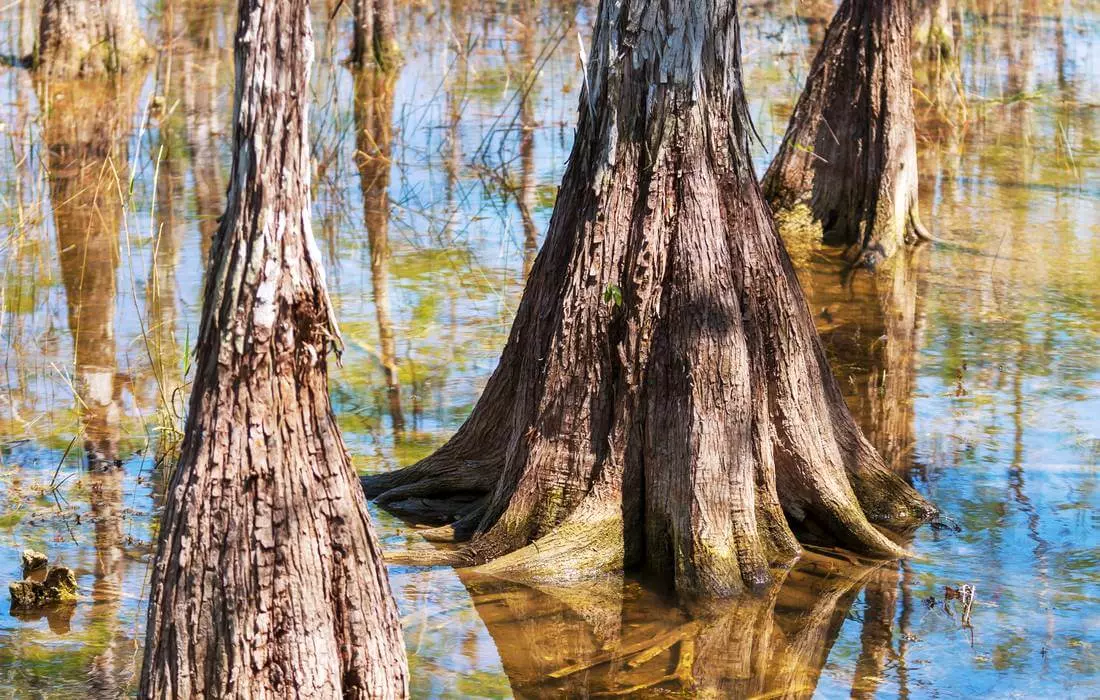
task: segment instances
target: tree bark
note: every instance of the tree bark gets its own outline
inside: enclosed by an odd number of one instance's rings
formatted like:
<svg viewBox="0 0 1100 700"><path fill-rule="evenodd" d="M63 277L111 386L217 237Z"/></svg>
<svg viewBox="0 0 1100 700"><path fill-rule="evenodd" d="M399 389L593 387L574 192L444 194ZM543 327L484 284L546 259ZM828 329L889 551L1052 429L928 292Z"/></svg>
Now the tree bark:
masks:
<svg viewBox="0 0 1100 700"><path fill-rule="evenodd" d="M379 332L379 349L386 385L388 407L394 432L404 431L405 424L401 401L401 391L394 325L391 314L389 291L389 264L391 256L388 235L389 211L389 190L393 133L392 118L396 73L368 67L360 69L355 74L355 93L354 114L357 138L356 158L364 204L364 218L368 236L372 288Z"/></svg>
<svg viewBox="0 0 1100 700"><path fill-rule="evenodd" d="M852 420L829 369L798 283L757 186L749 154L749 121L742 87L736 5L728 0L627 1L600 5L576 139L543 249L535 261L501 360L468 420L439 452L404 470L366 480L366 489L384 504L460 490L489 493L486 502L431 538L473 538L451 561L477 564L496 577L555 581L629 567L647 569L687 596L729 595L770 580L769 563L793 558L799 549L788 521L806 533L874 555L895 556L902 550L869 522L912 523L932 514L931 506L888 470Z"/></svg>
<svg viewBox="0 0 1100 700"><path fill-rule="evenodd" d="M212 697L225 698L316 697L395 698L407 696L407 668L396 610L366 507L331 409L327 385L327 347L338 340L320 257L310 229L308 81L312 42L307 0L274 3L240 0L236 46L237 81L234 116L234 155L227 207L214 243L197 346L196 374L180 461L170 481L153 576L140 695L144 697Z"/></svg>
<svg viewBox="0 0 1100 700"><path fill-rule="evenodd" d="M139 24L136 8L132 0L44 0L39 27L37 54L31 61L39 73L53 80L67 80L80 77L127 72L151 59L151 52Z"/></svg>
<svg viewBox="0 0 1100 700"><path fill-rule="evenodd" d="M388 71L395 67L401 60L401 53L396 34L396 16L393 0L353 0L353 17L352 48L349 60L353 66L362 67L373 61L381 70Z"/></svg>
<svg viewBox="0 0 1100 700"><path fill-rule="evenodd" d="M782 144L763 181L763 191L779 217L785 211L804 209L821 226L826 242L846 246L852 259L872 266L891 255L905 243L928 237L918 213L916 143L913 108L910 42L911 24L908 4L902 0L845 0L836 12L792 116Z"/></svg>

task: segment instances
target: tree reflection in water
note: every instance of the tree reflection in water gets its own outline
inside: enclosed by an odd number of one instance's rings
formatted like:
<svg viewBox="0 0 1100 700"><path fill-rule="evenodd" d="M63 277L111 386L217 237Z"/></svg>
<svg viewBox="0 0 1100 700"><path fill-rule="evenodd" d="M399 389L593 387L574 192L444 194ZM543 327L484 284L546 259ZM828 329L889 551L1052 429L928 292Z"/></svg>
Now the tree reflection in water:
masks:
<svg viewBox="0 0 1100 700"><path fill-rule="evenodd" d="M686 694L696 697L749 697L802 698L811 696L841 627L862 589L867 599L860 657L852 694L871 694L885 659L890 656L897 577L896 565L853 561L825 552L809 552L774 585L765 591L687 611L673 606L638 580L616 579L568 588L524 588L502 581L461 574L477 611L493 639L516 697L532 698Z"/></svg>

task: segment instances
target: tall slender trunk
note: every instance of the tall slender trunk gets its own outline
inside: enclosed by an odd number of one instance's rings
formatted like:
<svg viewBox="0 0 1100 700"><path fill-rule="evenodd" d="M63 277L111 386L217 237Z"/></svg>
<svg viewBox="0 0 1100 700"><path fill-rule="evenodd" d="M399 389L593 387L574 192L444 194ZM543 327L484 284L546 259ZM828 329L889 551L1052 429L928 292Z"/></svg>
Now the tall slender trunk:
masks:
<svg viewBox="0 0 1100 700"><path fill-rule="evenodd" d="M388 234L389 214L389 189L393 135L392 118L396 73L368 67L359 70L355 76L355 92L354 115L356 126L357 162L363 199L364 216L368 237L372 288L379 332L380 354L386 385L388 407L394 431L400 433L405 426L401 402L401 391L394 325L391 314L389 272L391 254Z"/></svg>
<svg viewBox="0 0 1100 700"><path fill-rule="evenodd" d="M96 75L128 72L149 60L151 52L142 32L133 0L44 0L39 26L37 53L35 67L39 73L54 80L65 80Z"/></svg>
<svg viewBox="0 0 1100 700"><path fill-rule="evenodd" d="M749 153L750 126L742 86L736 4L729 0L631 0L621 3L606 1L600 6L575 142L544 245L534 265L497 369L467 421L443 448L414 466L366 480L366 489L385 503L461 490L489 492L486 502L431 538L473 538L458 554L409 556L481 564L484 573L527 580L559 580L629 567L646 568L685 595L728 595L769 580L769 563L792 558L799 551L790 524L812 537L877 555L894 556L902 551L869 522L913 523L934 511L911 487L889 472L853 421L828 366L801 291L758 188Z"/></svg>
<svg viewBox="0 0 1100 700"><path fill-rule="evenodd" d="M391 70L401 59L401 53L396 34L396 14L393 0L353 0L352 10L353 14L352 48L349 60L355 67L363 67L372 62L383 70Z"/></svg>
<svg viewBox="0 0 1100 700"><path fill-rule="evenodd" d="M783 143L764 177L763 190L778 216L786 211L806 209L809 216L822 227L825 241L848 247L851 257L872 266L893 254L903 244L928 236L918 215L916 142L913 109L910 43L911 23L908 0L845 0L837 10L790 121Z"/></svg>
<svg viewBox="0 0 1100 700"><path fill-rule="evenodd" d="M234 158L227 207L214 242L197 345L196 373L180 461L170 481L153 573L140 696L145 697L311 697L397 698L407 696L407 669L398 620L378 545L329 401L326 358L330 344L339 342L310 220L308 101L312 41L307 0L274 3L240 0L236 44L237 81L234 114Z"/></svg>

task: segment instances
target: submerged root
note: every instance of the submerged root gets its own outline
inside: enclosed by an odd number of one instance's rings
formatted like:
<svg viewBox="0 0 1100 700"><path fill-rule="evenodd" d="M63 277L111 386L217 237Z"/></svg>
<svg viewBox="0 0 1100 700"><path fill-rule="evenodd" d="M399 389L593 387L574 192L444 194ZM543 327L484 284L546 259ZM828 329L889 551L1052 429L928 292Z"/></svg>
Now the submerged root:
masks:
<svg viewBox="0 0 1100 700"><path fill-rule="evenodd" d="M433 456L415 464L395 471L361 477L361 483L368 498L373 498L382 505L412 498L448 498L457 493L470 492L483 494L493 489L499 470L499 464L491 461L438 459Z"/></svg>
<svg viewBox="0 0 1100 700"><path fill-rule="evenodd" d="M613 513L603 513L587 517L580 508L576 513L548 534L521 548L488 560L476 567L473 572L518 583L561 585L621 572L623 568L624 547L623 540L623 521ZM481 541L475 540L470 544L473 551L492 549L490 537Z"/></svg>

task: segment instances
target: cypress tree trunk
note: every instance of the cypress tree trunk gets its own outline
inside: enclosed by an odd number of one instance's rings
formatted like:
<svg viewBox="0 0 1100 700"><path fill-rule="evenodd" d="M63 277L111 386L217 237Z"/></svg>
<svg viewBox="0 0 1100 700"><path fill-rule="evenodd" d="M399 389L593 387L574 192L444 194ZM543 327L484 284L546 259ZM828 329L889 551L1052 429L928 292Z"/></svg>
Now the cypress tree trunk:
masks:
<svg viewBox="0 0 1100 700"><path fill-rule="evenodd" d="M808 81L792 115L784 140L764 179L763 191L779 217L786 211L807 208L809 216L821 225L826 242L848 247L851 258L871 266L893 254L903 244L927 236L918 215L916 143L913 111L910 43L911 25L909 7L905 0L844 0L831 22L824 43L813 64Z"/></svg>
<svg viewBox="0 0 1100 700"><path fill-rule="evenodd" d="M136 8L132 0L44 0L40 21L37 54L34 64L39 72L54 80L61 80L105 74L124 73L147 61L152 55L139 24Z"/></svg>
<svg viewBox="0 0 1100 700"><path fill-rule="evenodd" d="M850 416L827 365L802 293L756 182L749 154L750 126L742 87L736 5L729 0L632 0L600 4L576 138L544 246L536 259L501 359L472 415L445 446L415 466L365 482L383 503L463 491L489 491L488 501L430 538L472 538L450 561L481 564L484 573L526 580L558 580L628 567L646 568L686 595L727 595L770 580L769 563L794 557L799 548L788 522L817 537L869 553L893 557L902 551L870 522L911 523L931 514L932 507L886 468ZM430 551L409 560L442 559Z"/></svg>
<svg viewBox="0 0 1100 700"><path fill-rule="evenodd" d="M372 288L379 332L379 350L387 388L387 402L394 431L401 432L405 426L401 402L401 392L394 326L391 315L389 293L389 262L391 257L388 236L389 207L388 192L390 177L393 131L391 125L396 74L373 68L363 68L356 73L354 115L356 125L357 161L364 206L364 216L368 237Z"/></svg>
<svg viewBox="0 0 1100 700"><path fill-rule="evenodd" d="M140 695L144 697L312 697L398 698L407 695L407 670L396 610L363 499L329 404L326 357L329 345L338 341L319 253L311 233L307 112L312 41L307 0L274 3L240 0L236 48L237 82L234 116L234 156L227 208L214 243L196 352L197 368L180 461L170 481L153 576Z"/></svg>
<svg viewBox="0 0 1100 700"><path fill-rule="evenodd" d="M353 66L362 67L372 61L383 70L391 70L401 59L401 53L396 36L396 18L393 0L353 0L353 19L352 48L349 60Z"/></svg>

